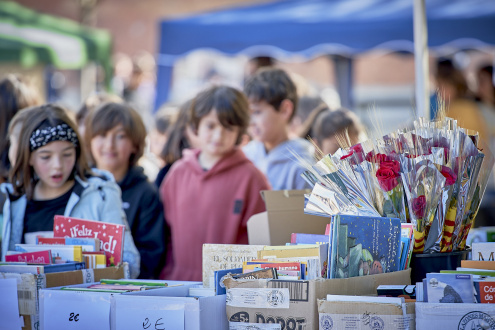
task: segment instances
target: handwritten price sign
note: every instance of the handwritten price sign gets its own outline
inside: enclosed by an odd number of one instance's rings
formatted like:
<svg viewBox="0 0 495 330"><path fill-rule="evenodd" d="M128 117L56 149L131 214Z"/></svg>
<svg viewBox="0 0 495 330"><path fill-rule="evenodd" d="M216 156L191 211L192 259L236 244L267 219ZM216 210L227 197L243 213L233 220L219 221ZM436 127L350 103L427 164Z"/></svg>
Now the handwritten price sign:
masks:
<svg viewBox="0 0 495 330"><path fill-rule="evenodd" d="M112 328L122 330L173 330L184 329L185 323L184 302L165 297L125 295L119 295L112 298Z"/></svg>

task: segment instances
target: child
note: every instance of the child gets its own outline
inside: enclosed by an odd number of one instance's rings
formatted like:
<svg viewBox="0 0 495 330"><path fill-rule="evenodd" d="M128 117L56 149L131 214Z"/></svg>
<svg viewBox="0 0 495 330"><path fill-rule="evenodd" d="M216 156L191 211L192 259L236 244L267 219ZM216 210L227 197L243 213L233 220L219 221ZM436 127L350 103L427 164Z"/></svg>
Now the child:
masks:
<svg viewBox="0 0 495 330"><path fill-rule="evenodd" d="M342 108L332 111L325 106L314 110L305 123L300 135L301 139L310 136L324 155L333 154L341 147L339 143L339 138L345 139L349 147L361 141L365 140L363 130L359 120L351 111ZM346 140L348 136L349 141Z"/></svg>
<svg viewBox="0 0 495 330"><path fill-rule="evenodd" d="M250 132L254 140L247 144L243 149L246 155L267 177L274 190L310 188L301 175L306 169L297 162L291 152L293 152L313 164L314 149L309 141L299 138L289 140L289 125L297 105L297 97L295 85L283 70L272 68L258 70L246 83L244 89L249 101L251 117Z"/></svg>
<svg viewBox="0 0 495 330"><path fill-rule="evenodd" d="M146 131L140 115L126 104L116 103L104 103L89 114L86 120L86 134L87 144L90 148L90 155L96 167L111 172L122 191L123 207L134 238L134 242L141 255L141 273L138 278L149 279L156 279L163 266L165 248L163 208L159 200L158 191L154 185L149 182L141 167L136 165L137 161L143 154L145 143Z"/></svg>
<svg viewBox="0 0 495 330"><path fill-rule="evenodd" d="M2 191L8 194L8 199L4 207L4 218L2 248L2 260L5 260L6 251L15 250L15 244L33 240L40 233L53 231L54 215L61 215L108 222L126 225L126 233L124 243L124 260L130 264L131 277L135 278L139 273L140 256L133 242L125 216L121 209L120 190L111 178L89 177L89 172L75 124L70 119L66 111L55 105L49 104L22 111L28 111L19 133L15 164L10 172L10 184L2 184Z"/></svg>
<svg viewBox="0 0 495 330"><path fill-rule="evenodd" d="M190 114L193 127L197 136L201 141L200 149L184 150L183 158L175 162L160 188L160 192L165 210L165 218L171 230L172 260L168 261L160 278L171 280L183 280L200 281L202 277L202 245L206 243L229 244L248 244L247 221L252 215L264 211L265 207L259 191L269 189L266 179L246 157L237 146L240 142L249 122L248 104L244 95L232 87L216 86L199 93L193 101Z"/></svg>

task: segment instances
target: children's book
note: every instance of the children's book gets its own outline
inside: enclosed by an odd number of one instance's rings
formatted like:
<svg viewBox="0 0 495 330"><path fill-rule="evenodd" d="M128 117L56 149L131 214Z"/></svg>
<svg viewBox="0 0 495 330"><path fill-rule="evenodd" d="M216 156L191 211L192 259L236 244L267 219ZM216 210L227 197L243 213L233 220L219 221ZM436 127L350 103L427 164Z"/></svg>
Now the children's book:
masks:
<svg viewBox="0 0 495 330"><path fill-rule="evenodd" d="M242 268L233 268L235 269L221 270L214 271L215 287L214 289L217 296L218 295L226 294L226 290L225 286L223 282L224 277L228 275L229 274L233 275L236 274L241 274L242 272Z"/></svg>
<svg viewBox="0 0 495 330"><path fill-rule="evenodd" d="M20 253L16 251L8 251L12 253L7 253L5 260L8 262L25 262L31 264L52 264L52 256L50 250L44 250L42 251L28 252L24 253Z"/></svg>
<svg viewBox="0 0 495 330"><path fill-rule="evenodd" d="M36 244L39 245L65 245L65 238L61 237L37 237L36 240Z"/></svg>
<svg viewBox="0 0 495 330"><path fill-rule="evenodd" d="M400 266L400 270L408 269L407 268L407 261L409 254L410 243L411 239L406 237L401 237L401 247Z"/></svg>
<svg viewBox="0 0 495 330"><path fill-rule="evenodd" d="M400 220L395 218L354 216L348 215L337 215L332 219L331 246L329 254L330 278L345 278L391 272L400 270L400 241L401 231Z"/></svg>
<svg viewBox="0 0 495 330"><path fill-rule="evenodd" d="M474 303L475 301L474 289L472 276L470 274L436 273L426 273L426 280L428 302L437 303Z"/></svg>
<svg viewBox="0 0 495 330"><path fill-rule="evenodd" d="M77 262L82 262L82 250L81 246L77 246L75 245L71 246L61 245L47 245L25 244L15 244L15 250L21 252L31 252L44 251L49 249L51 251L52 259L52 263L58 264L56 263Z"/></svg>
<svg viewBox="0 0 495 330"><path fill-rule="evenodd" d="M125 227L124 225L75 218L56 215L54 219L54 237L82 238L81 237L100 239L100 250L110 253L107 259L107 266L113 266L118 265L122 262Z"/></svg>

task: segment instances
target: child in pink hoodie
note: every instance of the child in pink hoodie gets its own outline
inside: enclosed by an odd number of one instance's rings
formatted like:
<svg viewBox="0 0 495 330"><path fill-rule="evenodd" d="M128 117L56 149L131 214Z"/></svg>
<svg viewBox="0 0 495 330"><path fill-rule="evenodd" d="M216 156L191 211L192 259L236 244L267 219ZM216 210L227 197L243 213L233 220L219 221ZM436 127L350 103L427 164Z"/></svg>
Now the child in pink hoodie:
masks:
<svg viewBox="0 0 495 330"><path fill-rule="evenodd" d="M161 279L198 281L202 281L202 247L203 243L228 244L248 244L247 222L250 217L266 210L259 191L269 189L269 184L264 176L244 154L238 145L249 124L249 114L247 98L241 92L233 88L224 86L216 86L198 94L191 103L190 120L201 145L199 149L185 150L183 158L174 164L160 187L160 193L164 206L166 220L171 232L171 252L161 275Z"/></svg>

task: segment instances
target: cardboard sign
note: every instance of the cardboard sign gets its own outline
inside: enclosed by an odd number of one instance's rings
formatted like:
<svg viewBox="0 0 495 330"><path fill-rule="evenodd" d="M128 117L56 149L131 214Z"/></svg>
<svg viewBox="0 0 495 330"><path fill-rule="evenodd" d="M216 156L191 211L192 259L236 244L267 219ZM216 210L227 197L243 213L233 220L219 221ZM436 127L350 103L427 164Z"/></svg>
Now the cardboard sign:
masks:
<svg viewBox="0 0 495 330"><path fill-rule="evenodd" d="M21 329L21 324L19 316L19 311L17 291L17 283L16 279L13 278L9 279L0 279L0 321L0 330L14 330Z"/></svg>
<svg viewBox="0 0 495 330"><path fill-rule="evenodd" d="M89 329L110 330L110 300L111 294L107 293L93 292L91 293L85 292L54 290L40 290L40 308L41 325L43 329Z"/></svg>
<svg viewBox="0 0 495 330"><path fill-rule="evenodd" d="M184 301L173 300L162 297L143 297L133 296L131 300L127 297L119 295L112 296L112 309L115 315L112 315L115 321L115 328L124 330L145 329L155 329L159 330L170 329L184 329L185 325L185 305ZM147 308L143 308L143 302Z"/></svg>

